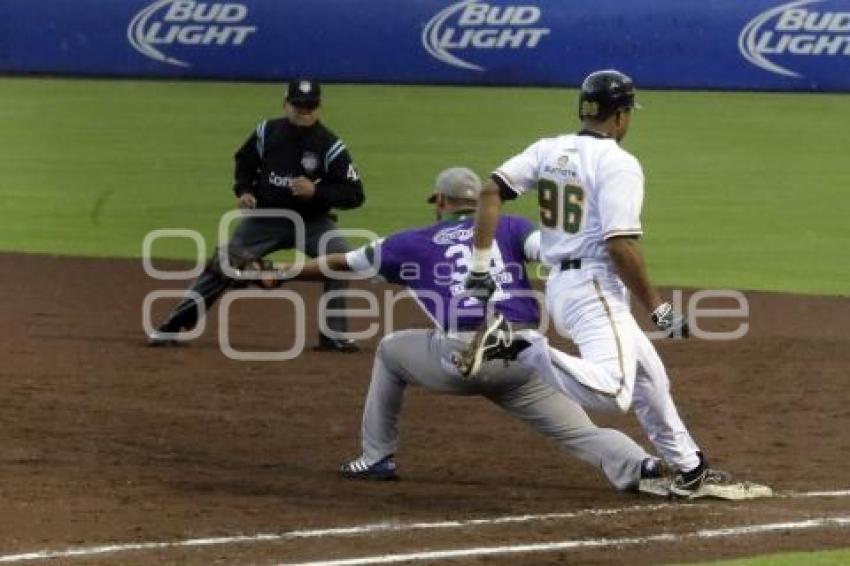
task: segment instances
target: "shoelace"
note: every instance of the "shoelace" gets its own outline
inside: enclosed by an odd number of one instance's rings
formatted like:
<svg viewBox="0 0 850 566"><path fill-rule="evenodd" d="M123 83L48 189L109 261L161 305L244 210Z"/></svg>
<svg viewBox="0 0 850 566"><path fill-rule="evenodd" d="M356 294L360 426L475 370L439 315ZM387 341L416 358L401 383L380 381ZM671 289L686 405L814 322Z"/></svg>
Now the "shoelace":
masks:
<svg viewBox="0 0 850 566"><path fill-rule="evenodd" d="M713 469L709 468L706 473L702 483L727 484L732 482L732 476L727 472Z"/></svg>
<svg viewBox="0 0 850 566"><path fill-rule="evenodd" d="M494 335L491 335L493 339L492 343L485 345L485 350L489 351L489 350L501 348L509 348L513 341L513 337L510 329L506 330L499 329Z"/></svg>
<svg viewBox="0 0 850 566"><path fill-rule="evenodd" d="M367 471L371 467L366 464L364 460L358 458L356 461L349 463L349 467L352 471L359 472Z"/></svg>

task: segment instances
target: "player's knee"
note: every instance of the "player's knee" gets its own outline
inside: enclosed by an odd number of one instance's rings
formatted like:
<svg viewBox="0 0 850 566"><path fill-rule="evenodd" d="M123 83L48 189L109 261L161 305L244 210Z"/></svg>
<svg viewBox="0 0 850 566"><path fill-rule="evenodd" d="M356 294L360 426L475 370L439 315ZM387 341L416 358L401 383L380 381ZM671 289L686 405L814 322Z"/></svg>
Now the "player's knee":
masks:
<svg viewBox="0 0 850 566"><path fill-rule="evenodd" d="M397 352L398 350L394 345L397 340L393 334L390 334L381 339L376 350L376 357L381 359L386 365L391 365L397 360Z"/></svg>
<svg viewBox="0 0 850 566"><path fill-rule="evenodd" d="M391 334L383 337L378 344L376 351L376 356L384 357L387 353L389 348L389 342L393 339Z"/></svg>
<svg viewBox="0 0 850 566"><path fill-rule="evenodd" d="M630 410L632 405L633 397L631 390L623 389L617 396L615 400L615 404L617 408L621 414L628 414Z"/></svg>

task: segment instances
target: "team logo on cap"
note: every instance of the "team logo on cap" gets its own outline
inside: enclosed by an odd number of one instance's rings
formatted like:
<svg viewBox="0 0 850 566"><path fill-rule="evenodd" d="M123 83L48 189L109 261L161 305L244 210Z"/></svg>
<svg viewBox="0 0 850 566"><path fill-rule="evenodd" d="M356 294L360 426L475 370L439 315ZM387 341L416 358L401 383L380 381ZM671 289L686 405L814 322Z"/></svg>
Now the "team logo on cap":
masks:
<svg viewBox="0 0 850 566"><path fill-rule="evenodd" d="M310 93L312 89L312 84L308 81L301 81L299 84L298 89L301 93L306 94Z"/></svg>
<svg viewBox="0 0 850 566"><path fill-rule="evenodd" d="M599 106L598 102L585 100L581 104L580 114L583 116L596 116L599 112Z"/></svg>

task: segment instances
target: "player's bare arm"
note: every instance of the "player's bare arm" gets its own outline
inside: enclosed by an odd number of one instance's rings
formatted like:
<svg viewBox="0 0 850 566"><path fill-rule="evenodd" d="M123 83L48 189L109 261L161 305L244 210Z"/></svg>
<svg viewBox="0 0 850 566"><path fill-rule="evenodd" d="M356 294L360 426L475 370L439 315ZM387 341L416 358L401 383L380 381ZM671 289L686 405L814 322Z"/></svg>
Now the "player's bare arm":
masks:
<svg viewBox="0 0 850 566"><path fill-rule="evenodd" d="M330 272L341 272L352 271L346 258L346 254L340 253L336 254L331 254L306 261L297 275L286 278L288 279L314 281L323 281L329 278L325 275ZM274 263L274 270L278 273L290 270L293 264L283 263Z"/></svg>
<svg viewBox="0 0 850 566"><path fill-rule="evenodd" d="M687 322L682 314L675 311L669 302L664 302L650 280L648 274L642 250L636 237L632 236L612 237L605 241L607 250L621 280L638 299L651 315L652 320L660 329L669 332L670 336L687 338L689 333Z"/></svg>
<svg viewBox="0 0 850 566"><path fill-rule="evenodd" d="M490 180L483 185L481 194L475 217L475 225L474 245L476 250L490 250L495 233L502 206L502 200L500 194L500 190L497 184Z"/></svg>
<svg viewBox="0 0 850 566"><path fill-rule="evenodd" d="M291 280L314 281L325 281L330 279L326 273L352 271L344 253L331 254L306 261L302 266L301 270L294 274L289 273L295 264L284 262L273 262L266 260L255 260L248 264L248 270L261 272L259 278L251 281L258 287L269 290L278 288L286 281Z"/></svg>
<svg viewBox="0 0 850 566"><path fill-rule="evenodd" d="M497 227L502 205L502 201L498 186L491 179L482 188L474 220L474 233L473 252L469 274L464 284L469 295L486 301L495 292L495 284L490 273L490 251Z"/></svg>
<svg viewBox="0 0 850 566"><path fill-rule="evenodd" d="M650 314L663 302L660 296L650 282L642 250L636 237L623 236L610 238L606 242L607 249L620 277L629 289L640 301Z"/></svg>

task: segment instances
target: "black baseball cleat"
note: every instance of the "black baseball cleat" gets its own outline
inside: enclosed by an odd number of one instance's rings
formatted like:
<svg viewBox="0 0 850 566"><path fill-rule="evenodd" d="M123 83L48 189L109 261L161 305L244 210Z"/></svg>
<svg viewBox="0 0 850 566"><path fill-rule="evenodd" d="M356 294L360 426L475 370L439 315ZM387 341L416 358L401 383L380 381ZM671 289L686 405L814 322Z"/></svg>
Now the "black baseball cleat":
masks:
<svg viewBox="0 0 850 566"><path fill-rule="evenodd" d="M147 346L152 347L161 347L178 346L184 343L178 338L179 333L185 330L183 327L174 328L167 323L164 323L159 327L148 335L147 340Z"/></svg>
<svg viewBox="0 0 850 566"><path fill-rule="evenodd" d="M643 460L641 464L640 475L641 479L657 479L665 477L669 474L669 470L663 460L652 457L648 457Z"/></svg>
<svg viewBox="0 0 850 566"><path fill-rule="evenodd" d="M177 346L177 340L171 337L168 337L158 330L155 330L148 335L146 345L149 347L160 347Z"/></svg>
<svg viewBox="0 0 850 566"><path fill-rule="evenodd" d="M393 455L390 455L385 457L377 462L371 464L367 463L363 456L356 458L345 463L341 466L340 471L345 478L378 481L394 481L399 479L397 468Z"/></svg>
<svg viewBox="0 0 850 566"><path fill-rule="evenodd" d="M774 494L770 487L746 481L737 481L727 472L711 468L705 460L701 452L697 452L701 463L691 471L678 471L674 476L669 488L671 496L688 499L703 498L712 498L728 500L740 500L770 497Z"/></svg>
<svg viewBox="0 0 850 566"><path fill-rule="evenodd" d="M346 353L356 353L360 351L359 347L352 339L332 338L324 335L320 335L318 345L314 347L314 351L326 351Z"/></svg>
<svg viewBox="0 0 850 566"><path fill-rule="evenodd" d="M529 342L521 338L514 337L510 322L506 320L502 314L498 313L478 330L467 351L455 353L453 359L456 366L464 377L471 377L477 374L484 362L495 359L508 360L515 360L520 352L530 346Z"/></svg>

